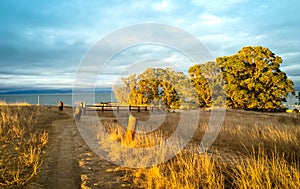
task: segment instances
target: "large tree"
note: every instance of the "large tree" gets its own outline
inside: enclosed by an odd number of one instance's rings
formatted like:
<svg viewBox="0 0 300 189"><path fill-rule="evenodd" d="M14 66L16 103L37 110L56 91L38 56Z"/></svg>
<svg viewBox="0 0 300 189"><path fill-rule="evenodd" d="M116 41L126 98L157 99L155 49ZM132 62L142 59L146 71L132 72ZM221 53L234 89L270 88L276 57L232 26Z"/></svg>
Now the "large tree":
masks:
<svg viewBox="0 0 300 189"><path fill-rule="evenodd" d="M282 62L282 58L276 55L268 49L260 46L254 47L249 46L247 47L243 47L238 53L231 56L225 56L216 59L217 63L221 68L223 72L223 76L226 84L225 87L227 95L227 105L232 108L248 109L255 110L264 110L273 111L278 109L282 106L282 101L285 101L288 93L290 92L294 93L293 84L291 80L289 80L284 72L280 70L280 65Z"/></svg>
<svg viewBox="0 0 300 189"><path fill-rule="evenodd" d="M126 78L122 78L123 86L114 87L114 91L117 99L124 104L138 105L142 104L163 105L165 106L167 110L179 108L187 99L190 100L192 96L192 92L189 92L191 88L189 84L190 83L188 79L185 74L181 72L177 72L169 68L164 69L160 68L148 68L142 73L138 75L133 74Z"/></svg>

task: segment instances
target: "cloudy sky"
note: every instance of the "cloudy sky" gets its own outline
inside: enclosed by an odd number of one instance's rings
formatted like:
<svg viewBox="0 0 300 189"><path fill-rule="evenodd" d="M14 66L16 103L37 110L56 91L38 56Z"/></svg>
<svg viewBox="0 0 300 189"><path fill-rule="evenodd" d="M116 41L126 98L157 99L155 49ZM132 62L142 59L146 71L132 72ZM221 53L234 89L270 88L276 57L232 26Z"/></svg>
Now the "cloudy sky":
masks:
<svg viewBox="0 0 300 189"><path fill-rule="evenodd" d="M112 32L127 26L149 22L167 24L180 28L192 34L204 44L215 58L221 56L234 54L244 46L255 46L260 45L268 48L277 55L283 57L283 63L281 67L294 82L296 87L300 87L300 37L300 1L296 0L277 1L273 0L258 1L250 0L199 0L183 1L179 0L147 1L143 0L137 1L80 1L56 0L48 1L30 0L26 1L18 0L0 0L0 92L18 89L51 89L72 88L77 69L86 52L98 41ZM178 61L180 69L184 69L183 62L187 59L176 51L163 47L148 46L139 48L132 48L117 55L111 62L112 68L117 69L123 67L131 61L140 62L132 57L144 56L144 60L163 60L162 62L169 60ZM117 75L107 74L97 85L107 87L112 85ZM122 64L118 63L123 60Z"/></svg>

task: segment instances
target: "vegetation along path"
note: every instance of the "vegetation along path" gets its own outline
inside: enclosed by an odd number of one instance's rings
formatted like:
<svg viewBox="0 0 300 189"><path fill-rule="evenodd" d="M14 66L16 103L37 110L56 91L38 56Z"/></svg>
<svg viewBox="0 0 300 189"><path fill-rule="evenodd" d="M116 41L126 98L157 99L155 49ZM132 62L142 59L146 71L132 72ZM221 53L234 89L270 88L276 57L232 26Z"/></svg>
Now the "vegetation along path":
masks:
<svg viewBox="0 0 300 189"><path fill-rule="evenodd" d="M71 117L67 119L54 121L50 130L50 137L48 146L45 151L42 164L37 175L25 188L54 188L58 189L62 188L66 189L83 188L131 188L128 179L124 178L125 173L118 167L100 158L88 148L81 136L72 117L72 109L67 109L65 110Z"/></svg>

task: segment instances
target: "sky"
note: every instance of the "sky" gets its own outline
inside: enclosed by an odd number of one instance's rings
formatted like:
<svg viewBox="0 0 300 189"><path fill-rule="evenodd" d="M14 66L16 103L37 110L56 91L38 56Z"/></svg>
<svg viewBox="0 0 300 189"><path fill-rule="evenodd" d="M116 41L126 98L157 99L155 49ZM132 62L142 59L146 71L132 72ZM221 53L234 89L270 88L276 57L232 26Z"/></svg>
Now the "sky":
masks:
<svg viewBox="0 0 300 189"><path fill-rule="evenodd" d="M263 46L268 48L277 55L283 58L281 68L294 83L296 87L300 87L300 41L300 1L296 0L277 1L273 0L258 1L254 0L194 0L188 1L174 0L150 1L146 0L134 1L123 1L119 0L107 1L82 1L76 0L72 1L56 0L49 1L31 0L26 1L18 0L0 0L0 93L24 89L72 89L77 71L86 53L100 40L111 33L125 27L137 24L148 23L158 23L172 25L189 33L201 41L208 49L213 57L227 56L237 53L243 46ZM121 70L132 61L137 65L147 65L148 60L159 61L163 64L171 60L182 70L187 72L188 66L184 69L186 57L175 50L165 47L148 45L135 48L130 48L119 53L111 61L110 68L106 68L112 73L102 74L98 87L111 87L119 77L114 71ZM136 57L144 56L142 60Z"/></svg>

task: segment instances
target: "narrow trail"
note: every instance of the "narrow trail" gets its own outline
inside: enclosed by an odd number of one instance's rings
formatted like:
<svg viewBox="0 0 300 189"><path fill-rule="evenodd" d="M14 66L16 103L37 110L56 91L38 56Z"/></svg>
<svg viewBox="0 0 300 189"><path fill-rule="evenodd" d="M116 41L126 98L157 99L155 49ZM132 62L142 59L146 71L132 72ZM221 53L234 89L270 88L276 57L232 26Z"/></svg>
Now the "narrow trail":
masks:
<svg viewBox="0 0 300 189"><path fill-rule="evenodd" d="M73 124L69 124L71 120L65 120L59 121L53 123L54 131L54 135L56 135L56 140L52 142L52 147L50 153L52 157L49 157L50 161L52 164L51 166L52 170L46 179L48 179L49 187L52 188L56 187L59 188L79 188L80 184L80 180L79 167L77 159L79 158L78 150L77 148L76 131Z"/></svg>
<svg viewBox="0 0 300 189"><path fill-rule="evenodd" d="M38 173L26 187L30 189L44 188L55 189L66 189L89 188L131 188L129 181L120 178L126 174L116 166L102 159L89 149L89 148L81 137L73 118L54 121L49 132L50 137L49 139L49 143L43 155L41 167L38 169ZM72 115L72 110L66 110L67 114Z"/></svg>

